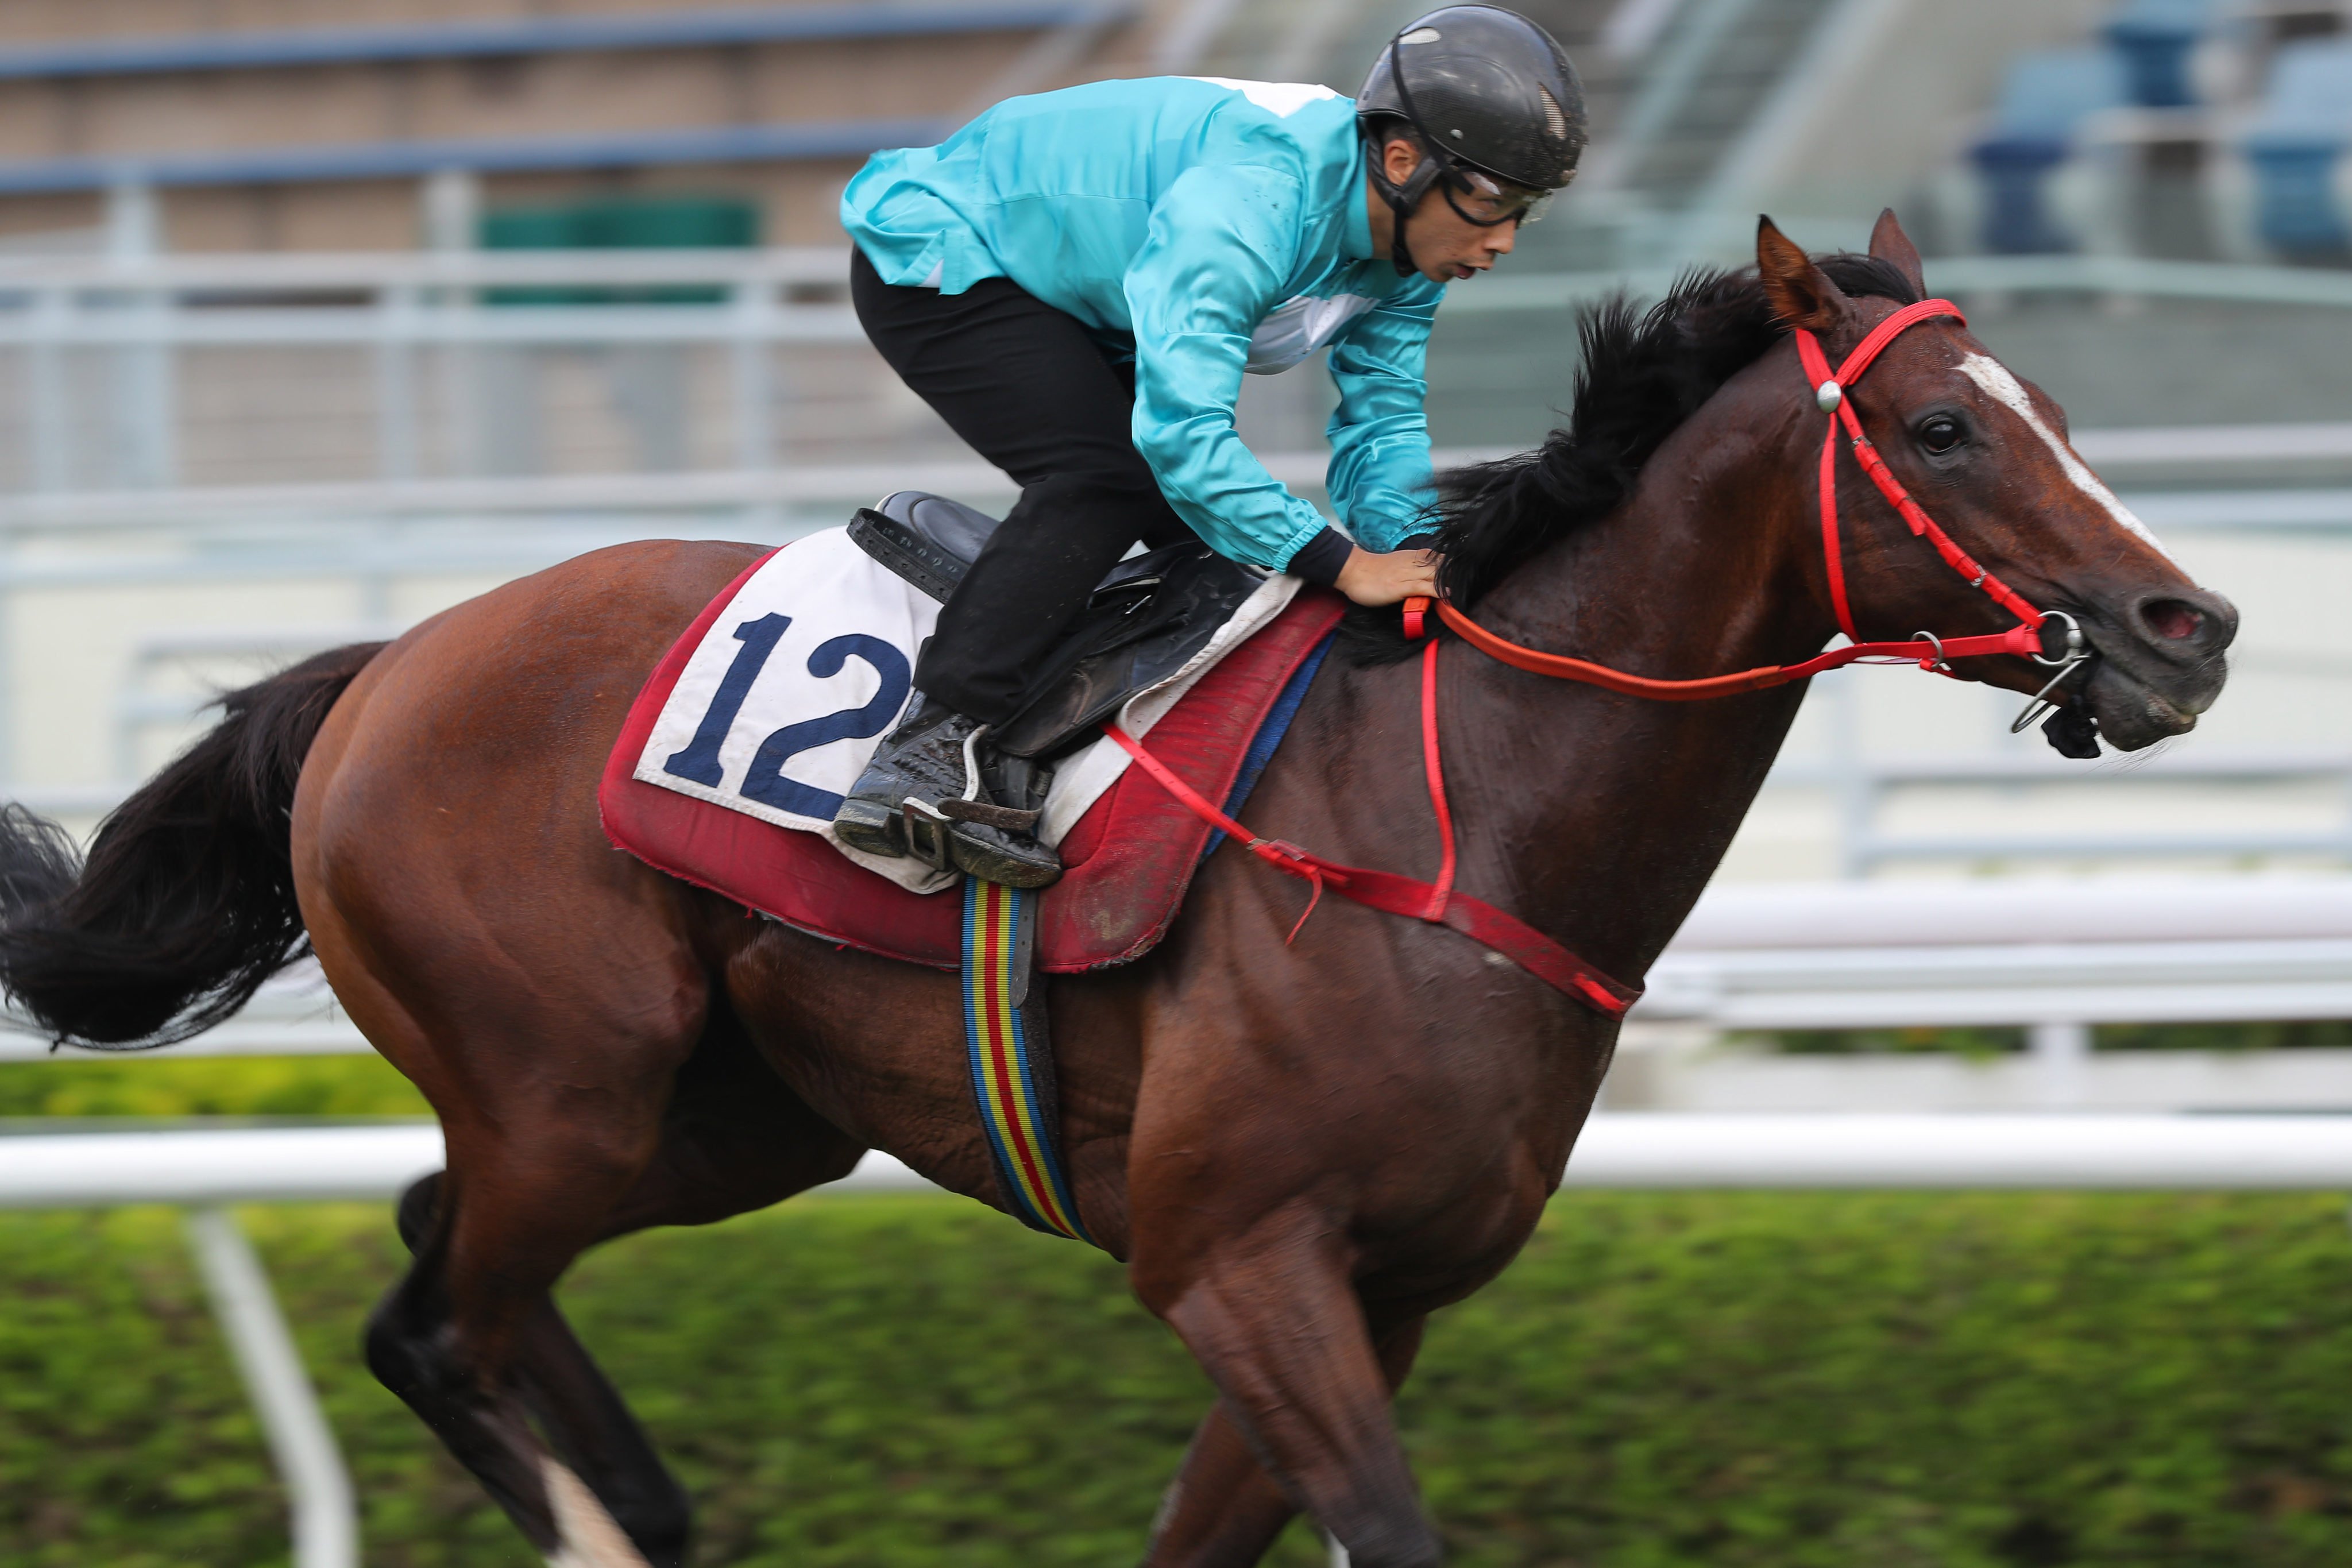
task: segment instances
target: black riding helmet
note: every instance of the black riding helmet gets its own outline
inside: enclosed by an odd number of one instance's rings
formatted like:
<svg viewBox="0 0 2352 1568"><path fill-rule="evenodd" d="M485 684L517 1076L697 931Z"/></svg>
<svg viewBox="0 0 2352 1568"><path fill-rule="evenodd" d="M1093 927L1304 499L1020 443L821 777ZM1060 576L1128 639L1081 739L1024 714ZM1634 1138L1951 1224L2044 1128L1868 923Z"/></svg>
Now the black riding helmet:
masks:
<svg viewBox="0 0 2352 1568"><path fill-rule="evenodd" d="M1405 218L1434 184L1465 220L1491 226L1533 216L1541 196L1570 183L1587 139L1588 123L1580 81L1568 56L1542 27L1512 11L1487 5L1457 5L1434 11L1407 25L1383 48L1357 98L1358 121L1375 148L1369 163L1373 186L1396 214L1391 257L1401 276L1415 271L1404 239ZM1378 141L1388 121L1402 121L1418 134L1425 152L1419 167L1402 184L1389 181L1377 153ZM1485 219L1464 211L1457 197L1477 191L1479 174L1537 195L1519 210Z"/></svg>

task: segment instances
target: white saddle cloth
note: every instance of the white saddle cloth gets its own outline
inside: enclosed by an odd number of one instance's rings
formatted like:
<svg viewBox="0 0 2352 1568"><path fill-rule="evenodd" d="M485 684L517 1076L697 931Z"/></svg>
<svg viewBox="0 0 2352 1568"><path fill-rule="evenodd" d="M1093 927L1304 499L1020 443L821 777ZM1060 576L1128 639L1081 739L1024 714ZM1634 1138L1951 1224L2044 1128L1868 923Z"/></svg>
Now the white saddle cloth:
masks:
<svg viewBox="0 0 2352 1568"><path fill-rule="evenodd" d="M878 858L840 844L830 821L879 743L908 708L916 654L934 629L940 606L834 528L795 541L763 562L709 627L673 689L635 764L634 777L794 830L819 833L853 860L917 892L938 892L961 879L910 859ZM1117 720L1130 734L1145 733L1206 670L1283 610L1300 586L1298 578L1272 575L1249 597L1204 648L1172 676L1128 700ZM1110 741L1100 738L1059 763L1039 829L1042 840L1055 845L1132 761Z"/></svg>

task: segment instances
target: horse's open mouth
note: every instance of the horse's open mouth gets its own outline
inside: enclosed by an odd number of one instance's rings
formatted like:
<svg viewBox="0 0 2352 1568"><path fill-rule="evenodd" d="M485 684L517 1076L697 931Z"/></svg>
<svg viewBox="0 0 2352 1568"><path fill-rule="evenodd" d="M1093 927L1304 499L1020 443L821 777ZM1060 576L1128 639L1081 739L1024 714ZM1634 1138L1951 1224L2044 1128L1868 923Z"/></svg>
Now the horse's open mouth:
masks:
<svg viewBox="0 0 2352 1568"><path fill-rule="evenodd" d="M2184 586L2116 595L2089 595L2076 601L2083 630L2095 656L2086 672L2065 684L2074 692L2073 711L2095 723L2098 738L2121 751L2137 751L2163 739L2189 731L2219 696L2228 677L2224 651L2234 638L2238 616L2229 601L2209 591Z"/></svg>
<svg viewBox="0 0 2352 1568"><path fill-rule="evenodd" d="M2220 680L2212 680L2210 691L2167 693L2109 657L2097 658L2087 679L2081 685L2076 701L2095 722L2099 737L2120 751L2135 751L2168 737L2189 731L2219 689Z"/></svg>

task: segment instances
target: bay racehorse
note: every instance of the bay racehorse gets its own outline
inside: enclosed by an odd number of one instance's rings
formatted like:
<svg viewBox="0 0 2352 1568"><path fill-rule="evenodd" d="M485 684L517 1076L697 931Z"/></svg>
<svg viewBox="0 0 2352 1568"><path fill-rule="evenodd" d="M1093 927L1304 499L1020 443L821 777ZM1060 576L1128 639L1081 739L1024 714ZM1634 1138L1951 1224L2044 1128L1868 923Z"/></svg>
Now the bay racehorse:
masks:
<svg viewBox="0 0 2352 1568"><path fill-rule="evenodd" d="M550 1289L584 1247L646 1226L713 1222L845 1175L869 1147L983 1203L996 1194L965 1077L956 978L818 942L648 868L607 844L595 806L599 776L637 688L684 626L760 552L750 544L644 543L595 552L458 605L390 644L330 652L226 700L226 719L115 813L82 863L57 830L14 807L0 825L0 974L19 1004L64 1037L151 1044L217 1022L309 942L351 1018L438 1110L448 1158L398 1209L415 1262L368 1324L368 1358L545 1553L566 1564L681 1563L688 1500L557 1311ZM1294 1511L1311 1513L1367 1568L1439 1561L1390 1412L1432 1310L1474 1292L1514 1258L1556 1185L1612 1053L1616 1026L1454 931L1328 898L1287 946L1307 891L1228 844L1205 867L1171 937L1142 962L1050 985L1066 1151L1086 1230L1129 1267L1136 1294L1181 1337L1217 1388L1150 1538L1151 1565L1254 1563ZM1842 539L1825 555L1819 496L1825 392L1800 362L1801 328L1835 362L1923 289L1918 256L1888 214L1865 257L1811 258L1765 224L1756 269L1692 277L1646 314L1621 302L1589 315L1571 420L1536 452L1452 477L1441 507L1450 605L1497 638L1676 679L1806 659L1838 629L1834 563L1861 638L1985 637L2017 624L1982 579L2080 624L2094 657L2056 691L2075 731L2129 751L2189 728L2221 689L2234 610L2187 579L2072 453L2056 405L2010 375L1952 313L1908 322L1847 396L1892 476L1977 563L1979 582L1941 563L1839 440L1831 457ZM1644 974L1724 855L1797 710L1801 682L1696 702L1658 701L1516 668L1447 634L1434 679L1459 846L1458 883L1627 982ZM1250 827L1342 861L1430 877L1439 843L1420 755L1423 672L1391 611L1358 615L1247 806ZM2016 653L1958 658L1961 678L2032 692L2050 672Z"/></svg>

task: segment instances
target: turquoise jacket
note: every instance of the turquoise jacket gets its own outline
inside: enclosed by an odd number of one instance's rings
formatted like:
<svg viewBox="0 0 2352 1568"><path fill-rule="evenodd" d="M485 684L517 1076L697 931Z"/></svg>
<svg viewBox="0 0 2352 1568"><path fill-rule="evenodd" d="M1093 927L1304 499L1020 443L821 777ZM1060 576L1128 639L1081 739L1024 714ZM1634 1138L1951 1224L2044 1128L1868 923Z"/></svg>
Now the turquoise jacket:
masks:
<svg viewBox="0 0 2352 1568"><path fill-rule="evenodd" d="M1320 87L1169 78L1101 82L999 103L937 147L877 153L846 187L842 223L886 282L961 291L997 275L1073 316L1135 363L1134 441L1172 506L1214 549L1235 559L1279 571L1326 526L1316 509L1286 492L1237 437L1233 413L1244 373L1285 370L1327 344L1339 402L1331 420L1328 490L1341 519L1365 548L1386 552L1410 534L1429 495L1430 451L1423 405L1425 345L1443 288L1373 256L1353 101Z"/></svg>

